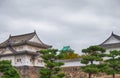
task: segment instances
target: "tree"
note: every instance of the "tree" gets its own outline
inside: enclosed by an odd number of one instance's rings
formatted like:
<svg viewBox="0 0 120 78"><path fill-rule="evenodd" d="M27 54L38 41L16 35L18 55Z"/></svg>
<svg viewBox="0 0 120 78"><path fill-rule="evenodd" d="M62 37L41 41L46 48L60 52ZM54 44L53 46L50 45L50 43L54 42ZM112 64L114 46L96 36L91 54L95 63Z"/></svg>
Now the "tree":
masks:
<svg viewBox="0 0 120 78"><path fill-rule="evenodd" d="M79 55L73 52L67 52L63 51L65 52L61 52L59 53L63 55L63 59L62 57L63 60L69 59L73 59L80 58Z"/></svg>
<svg viewBox="0 0 120 78"><path fill-rule="evenodd" d="M66 53L63 59L74 59L79 58L79 55L73 52L69 52L71 53Z"/></svg>
<svg viewBox="0 0 120 78"><path fill-rule="evenodd" d="M91 46L86 49L82 49L82 53L83 53L85 54L81 55L81 63L86 65L81 67L82 71L88 73L89 78L91 78L92 74L96 74L103 71L102 68L105 68L105 65L101 64L100 61L103 61L103 57L105 56L104 51L105 53L105 49L99 46Z"/></svg>
<svg viewBox="0 0 120 78"><path fill-rule="evenodd" d="M38 51L40 52L40 55L43 60L45 64L45 67L40 69L40 75L41 73L40 78L63 78L65 76L64 73L59 72L61 71L61 70L60 66L64 65L64 63L57 61L62 58L62 55L58 54L57 53L58 50L56 49L45 49L47 50L42 50Z"/></svg>
<svg viewBox="0 0 120 78"><path fill-rule="evenodd" d="M2 74L2 78L20 78L20 76L16 69L12 66L10 61L6 60L2 60L4 61L0 61L0 72L2 72L3 76Z"/></svg>
<svg viewBox="0 0 120 78"><path fill-rule="evenodd" d="M105 61L106 65L107 63L108 68L105 72L105 73L110 74L114 77L112 78L115 78L115 74L120 74L120 51L114 50L112 51L110 51L109 55L108 53L108 57Z"/></svg>

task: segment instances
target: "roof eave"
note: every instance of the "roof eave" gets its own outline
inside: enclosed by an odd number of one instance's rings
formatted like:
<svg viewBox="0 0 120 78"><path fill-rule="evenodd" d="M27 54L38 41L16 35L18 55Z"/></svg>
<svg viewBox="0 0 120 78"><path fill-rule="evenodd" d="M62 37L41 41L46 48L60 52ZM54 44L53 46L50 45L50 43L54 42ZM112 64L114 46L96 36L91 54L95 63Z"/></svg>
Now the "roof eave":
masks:
<svg viewBox="0 0 120 78"><path fill-rule="evenodd" d="M24 51L19 51L21 52L14 53L4 54L0 55L0 57L9 56L17 55L26 54L34 56L36 56L40 54L36 52Z"/></svg>
<svg viewBox="0 0 120 78"><path fill-rule="evenodd" d="M113 48L120 47L120 43L112 43L114 44L110 44L98 45L100 46L107 49L109 48Z"/></svg>

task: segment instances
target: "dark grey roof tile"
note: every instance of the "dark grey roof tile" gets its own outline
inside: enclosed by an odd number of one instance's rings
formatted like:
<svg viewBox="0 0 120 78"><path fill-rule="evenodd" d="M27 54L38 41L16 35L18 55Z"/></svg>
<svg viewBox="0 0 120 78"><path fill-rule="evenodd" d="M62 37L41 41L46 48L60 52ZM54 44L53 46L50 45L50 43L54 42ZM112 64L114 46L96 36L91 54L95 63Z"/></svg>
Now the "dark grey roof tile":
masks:
<svg viewBox="0 0 120 78"><path fill-rule="evenodd" d="M37 36L36 32L34 32L32 33L24 34L22 35L10 36L7 40L0 44L0 48L4 48L10 45L13 46L25 45L26 44L34 46L41 48L50 48L53 46L45 44L39 39L41 43L39 43L33 42L28 40L32 39L36 34Z"/></svg>

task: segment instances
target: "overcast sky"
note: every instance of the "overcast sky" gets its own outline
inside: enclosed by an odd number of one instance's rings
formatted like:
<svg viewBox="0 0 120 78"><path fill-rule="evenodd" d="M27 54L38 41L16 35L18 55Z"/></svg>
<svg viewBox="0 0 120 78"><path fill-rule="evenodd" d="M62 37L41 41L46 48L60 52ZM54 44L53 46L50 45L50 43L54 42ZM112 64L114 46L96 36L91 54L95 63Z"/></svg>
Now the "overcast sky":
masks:
<svg viewBox="0 0 120 78"><path fill-rule="evenodd" d="M114 33L120 35L120 0L0 0L0 42L2 42L8 38L10 34L12 35L16 35L28 33L33 32L35 29L39 37L44 43L51 44L55 48L61 49L64 46L70 45L77 53L80 53L82 48L86 48L91 45L97 45L101 43L110 36L111 32L114 31Z"/></svg>

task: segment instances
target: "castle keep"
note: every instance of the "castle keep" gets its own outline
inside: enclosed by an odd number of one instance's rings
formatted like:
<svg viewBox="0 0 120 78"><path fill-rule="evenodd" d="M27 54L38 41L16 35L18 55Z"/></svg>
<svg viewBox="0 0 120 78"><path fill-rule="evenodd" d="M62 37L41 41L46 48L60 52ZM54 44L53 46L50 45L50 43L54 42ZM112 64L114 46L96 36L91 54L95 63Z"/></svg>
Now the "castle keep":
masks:
<svg viewBox="0 0 120 78"><path fill-rule="evenodd" d="M0 44L0 60L10 60L12 63L12 65L17 67L18 66L43 66L43 62L41 58L40 58L38 53L37 52L38 50L43 49L51 48L52 46L45 44L40 40L36 33L37 32L32 32L34 33L30 33L21 35L13 36L9 36L9 38L4 42Z"/></svg>

